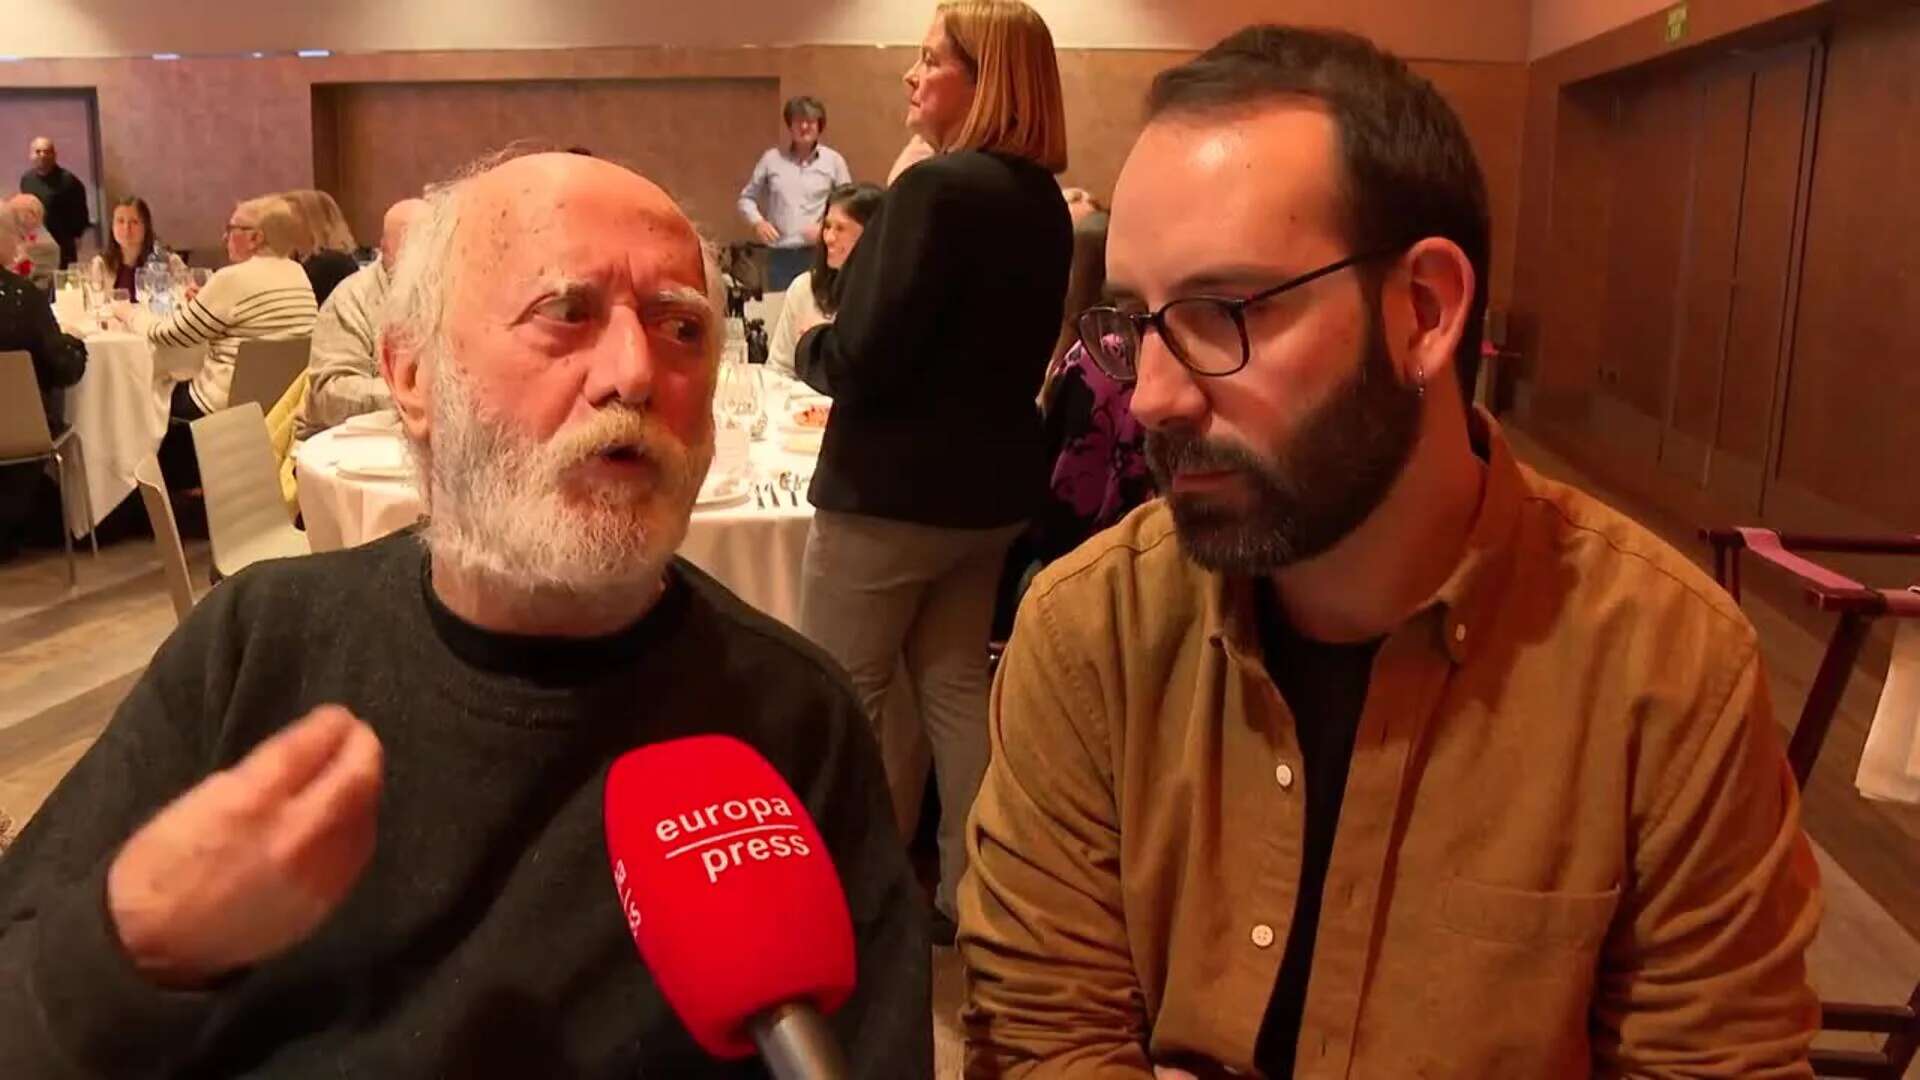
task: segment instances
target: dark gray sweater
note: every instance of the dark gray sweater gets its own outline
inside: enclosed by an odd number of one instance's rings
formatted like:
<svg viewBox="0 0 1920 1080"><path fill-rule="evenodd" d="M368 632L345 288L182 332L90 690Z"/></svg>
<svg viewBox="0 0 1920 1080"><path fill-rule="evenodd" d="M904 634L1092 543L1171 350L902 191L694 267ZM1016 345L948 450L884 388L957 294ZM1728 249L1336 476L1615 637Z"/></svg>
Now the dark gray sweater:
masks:
<svg viewBox="0 0 1920 1080"><path fill-rule="evenodd" d="M758 748L803 798L829 844L856 922L859 990L834 1022L860 1076L891 1079L931 1074L929 955L919 900L890 811L876 748L845 680L819 652L685 563L675 563L662 602L635 627L606 639L567 643L486 633L453 617L432 595L423 547L410 531L360 549L257 566L220 585L165 644L104 732L0 862L0 1078L152 1075L314 1077L631 1077L762 1076L758 1063L722 1067L703 1057L666 1006L633 947L618 907L602 836L602 788L608 764L628 747L698 732L727 732ZM341 909L310 940L206 993L162 993L143 982L117 945L104 910L104 869L123 840L161 805L319 703L342 702L375 729L384 744L386 779L373 861Z"/></svg>

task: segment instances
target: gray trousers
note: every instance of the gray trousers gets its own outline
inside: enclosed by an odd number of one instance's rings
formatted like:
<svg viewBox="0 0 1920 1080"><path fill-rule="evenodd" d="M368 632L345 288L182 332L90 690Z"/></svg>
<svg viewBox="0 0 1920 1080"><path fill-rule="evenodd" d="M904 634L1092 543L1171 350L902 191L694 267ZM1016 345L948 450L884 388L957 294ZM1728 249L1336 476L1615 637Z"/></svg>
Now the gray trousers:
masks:
<svg viewBox="0 0 1920 1080"><path fill-rule="evenodd" d="M906 726L918 722L931 749L942 809L939 836L941 876L936 903L951 918L955 888L966 867L964 826L988 762L986 654L999 575L1007 549L1024 525L981 530L949 529L820 510L813 519L803 563L800 629L846 668L880 744L897 807L922 790L913 748L922 734ZM911 682L918 709L906 714L884 708L897 674L903 670Z"/></svg>

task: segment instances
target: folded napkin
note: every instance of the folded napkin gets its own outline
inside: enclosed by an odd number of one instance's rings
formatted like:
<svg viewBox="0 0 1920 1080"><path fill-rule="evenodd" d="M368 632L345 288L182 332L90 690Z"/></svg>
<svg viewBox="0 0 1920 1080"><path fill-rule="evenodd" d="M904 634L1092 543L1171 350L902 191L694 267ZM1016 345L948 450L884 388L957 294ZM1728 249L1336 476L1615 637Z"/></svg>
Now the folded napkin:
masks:
<svg viewBox="0 0 1920 1080"><path fill-rule="evenodd" d="M1864 747L1856 777L1856 785L1862 796L1869 799L1920 804L1920 620L1904 619L1897 622L1892 658L1883 693Z"/></svg>
<svg viewBox="0 0 1920 1080"><path fill-rule="evenodd" d="M745 429L731 424L718 425L715 434L715 453L709 473L710 477L736 477L750 471L750 435Z"/></svg>

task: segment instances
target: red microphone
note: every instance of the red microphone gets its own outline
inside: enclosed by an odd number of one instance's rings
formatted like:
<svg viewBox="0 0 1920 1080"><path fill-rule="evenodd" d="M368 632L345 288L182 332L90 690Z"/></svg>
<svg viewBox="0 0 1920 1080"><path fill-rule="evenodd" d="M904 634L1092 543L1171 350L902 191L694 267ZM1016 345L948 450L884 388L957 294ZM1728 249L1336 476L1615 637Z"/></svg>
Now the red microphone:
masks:
<svg viewBox="0 0 1920 1080"><path fill-rule="evenodd" d="M667 1001L702 1048L718 1059L739 1059L758 1051L778 1079L839 1078L847 1074L842 1053L823 1019L843 1005L855 986L855 947L845 896L823 839L793 790L760 754L736 738L707 734L630 750L615 762L608 775L604 800L606 839L619 901L638 949Z"/></svg>

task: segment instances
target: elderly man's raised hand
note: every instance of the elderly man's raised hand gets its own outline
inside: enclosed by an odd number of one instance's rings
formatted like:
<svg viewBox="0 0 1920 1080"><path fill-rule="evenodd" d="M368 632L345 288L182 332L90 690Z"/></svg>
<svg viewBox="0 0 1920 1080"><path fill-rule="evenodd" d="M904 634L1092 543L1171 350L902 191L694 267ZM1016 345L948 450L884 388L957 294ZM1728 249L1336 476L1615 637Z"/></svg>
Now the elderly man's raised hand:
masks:
<svg viewBox="0 0 1920 1080"><path fill-rule="evenodd" d="M372 730L343 707L322 706L260 745L230 769L212 775L168 805L133 835L113 860L107 879L107 906L113 926L136 967L156 985L179 988L197 987L270 957L309 937L344 899L362 873L373 851L382 781L382 746Z"/></svg>

